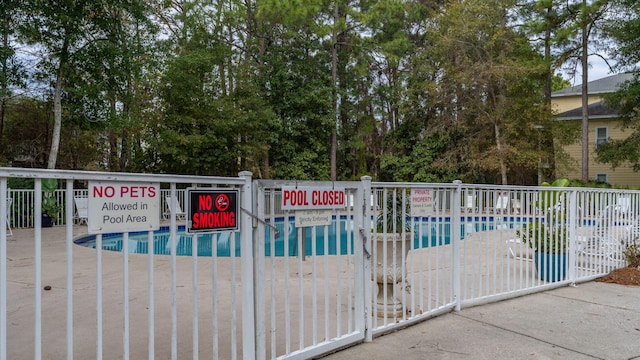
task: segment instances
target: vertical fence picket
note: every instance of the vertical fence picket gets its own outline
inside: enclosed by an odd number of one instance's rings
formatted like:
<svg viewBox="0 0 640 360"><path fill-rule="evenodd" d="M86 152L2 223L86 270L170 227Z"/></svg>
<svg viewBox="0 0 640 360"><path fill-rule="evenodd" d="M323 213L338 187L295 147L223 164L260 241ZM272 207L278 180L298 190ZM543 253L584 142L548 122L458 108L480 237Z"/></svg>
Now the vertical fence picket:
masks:
<svg viewBox="0 0 640 360"><path fill-rule="evenodd" d="M34 186L35 195L34 210L35 225L34 234L34 245L35 249L34 260L34 268L35 272L34 277L35 302L34 349L34 359L41 359L42 355L42 229L41 224L42 188L41 179L36 179Z"/></svg>
<svg viewBox="0 0 640 360"><path fill-rule="evenodd" d="M69 220L73 218L73 181L69 178L66 182L65 202L66 206L65 217L68 221L66 223L66 283L67 291L66 295L67 299L66 320L66 335L67 357L68 360L72 360L74 356L73 355L73 292L74 289L73 284L73 222Z"/></svg>
<svg viewBox="0 0 640 360"><path fill-rule="evenodd" d="M7 216L6 212L7 194L7 177L1 177L0 180L0 261L0 360L7 360L7 227L6 220Z"/></svg>
<svg viewBox="0 0 640 360"><path fill-rule="evenodd" d="M148 354L148 359L151 360L155 359L155 289L154 285L155 281L154 270L154 255L155 251L154 236L152 231L147 232L147 241L148 265L147 270L148 282L147 287L148 297L148 301L147 305L148 309L148 328L147 326L148 340L147 348Z"/></svg>

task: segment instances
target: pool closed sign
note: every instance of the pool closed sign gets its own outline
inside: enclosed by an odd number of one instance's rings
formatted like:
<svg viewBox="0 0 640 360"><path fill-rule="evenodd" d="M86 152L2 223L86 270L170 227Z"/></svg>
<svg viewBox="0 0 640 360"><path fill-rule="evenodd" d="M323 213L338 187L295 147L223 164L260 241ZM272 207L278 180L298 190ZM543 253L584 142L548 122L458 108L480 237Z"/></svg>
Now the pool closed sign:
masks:
<svg viewBox="0 0 640 360"><path fill-rule="evenodd" d="M239 191L235 189L187 189L188 209L187 233L201 233L223 231L238 230L239 210Z"/></svg>

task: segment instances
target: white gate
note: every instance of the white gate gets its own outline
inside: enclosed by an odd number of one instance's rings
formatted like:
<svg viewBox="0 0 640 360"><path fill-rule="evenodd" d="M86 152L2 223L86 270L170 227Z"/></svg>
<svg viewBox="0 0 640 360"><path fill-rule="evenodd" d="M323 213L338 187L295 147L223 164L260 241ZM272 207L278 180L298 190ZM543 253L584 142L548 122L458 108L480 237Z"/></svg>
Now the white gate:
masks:
<svg viewBox="0 0 640 360"><path fill-rule="evenodd" d="M363 341L365 336L365 314L371 312L365 310L366 294L370 294L371 281L367 281L365 258L365 240L369 225L363 227L365 214L363 182L329 182L255 181L254 185L255 197L255 222L258 240L254 244L256 313L256 358L309 358L355 342ZM289 189L288 195L292 189L320 190L344 189L346 206L340 209L326 210L315 210L311 200L306 209L283 209L283 188Z"/></svg>

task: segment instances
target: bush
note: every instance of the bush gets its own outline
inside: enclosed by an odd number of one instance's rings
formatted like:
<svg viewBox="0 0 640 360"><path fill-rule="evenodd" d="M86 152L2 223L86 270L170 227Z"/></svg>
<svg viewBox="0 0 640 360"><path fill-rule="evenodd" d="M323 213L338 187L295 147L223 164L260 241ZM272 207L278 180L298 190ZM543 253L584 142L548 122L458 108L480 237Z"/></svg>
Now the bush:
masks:
<svg viewBox="0 0 640 360"><path fill-rule="evenodd" d="M7 187L11 189L33 189L34 187L34 179L30 178L8 178L7 181Z"/></svg>
<svg viewBox="0 0 640 360"><path fill-rule="evenodd" d="M568 248L567 235L566 227L553 225L549 226L541 221L535 221L524 225L523 225L522 229L516 231L516 235L531 248L538 252L553 254L556 253L566 253Z"/></svg>
<svg viewBox="0 0 640 360"><path fill-rule="evenodd" d="M627 262L628 266L633 267L640 267L640 242L637 238L626 243L624 248L623 253Z"/></svg>

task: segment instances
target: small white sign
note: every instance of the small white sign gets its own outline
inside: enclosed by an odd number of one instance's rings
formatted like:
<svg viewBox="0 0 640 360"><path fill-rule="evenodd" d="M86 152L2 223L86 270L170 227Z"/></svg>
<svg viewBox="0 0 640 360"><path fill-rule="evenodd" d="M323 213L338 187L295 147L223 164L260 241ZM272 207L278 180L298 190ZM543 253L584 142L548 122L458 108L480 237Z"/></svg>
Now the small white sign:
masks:
<svg viewBox="0 0 640 360"><path fill-rule="evenodd" d="M319 187L303 187L283 186L282 191L282 210L305 210L328 209L344 209L346 206L345 188Z"/></svg>
<svg viewBox="0 0 640 360"><path fill-rule="evenodd" d="M296 228L301 227L320 226L331 225L332 221L333 210L303 210L301 211L295 211L295 224Z"/></svg>
<svg viewBox="0 0 640 360"><path fill-rule="evenodd" d="M88 209L88 232L92 234L115 232L143 231L158 230L160 226L160 183L130 183L101 181L91 182L89 184Z"/></svg>
<svg viewBox="0 0 640 360"><path fill-rule="evenodd" d="M411 206L410 210L412 216L431 216L434 212L435 198L433 189L419 189L415 188L411 190Z"/></svg>

